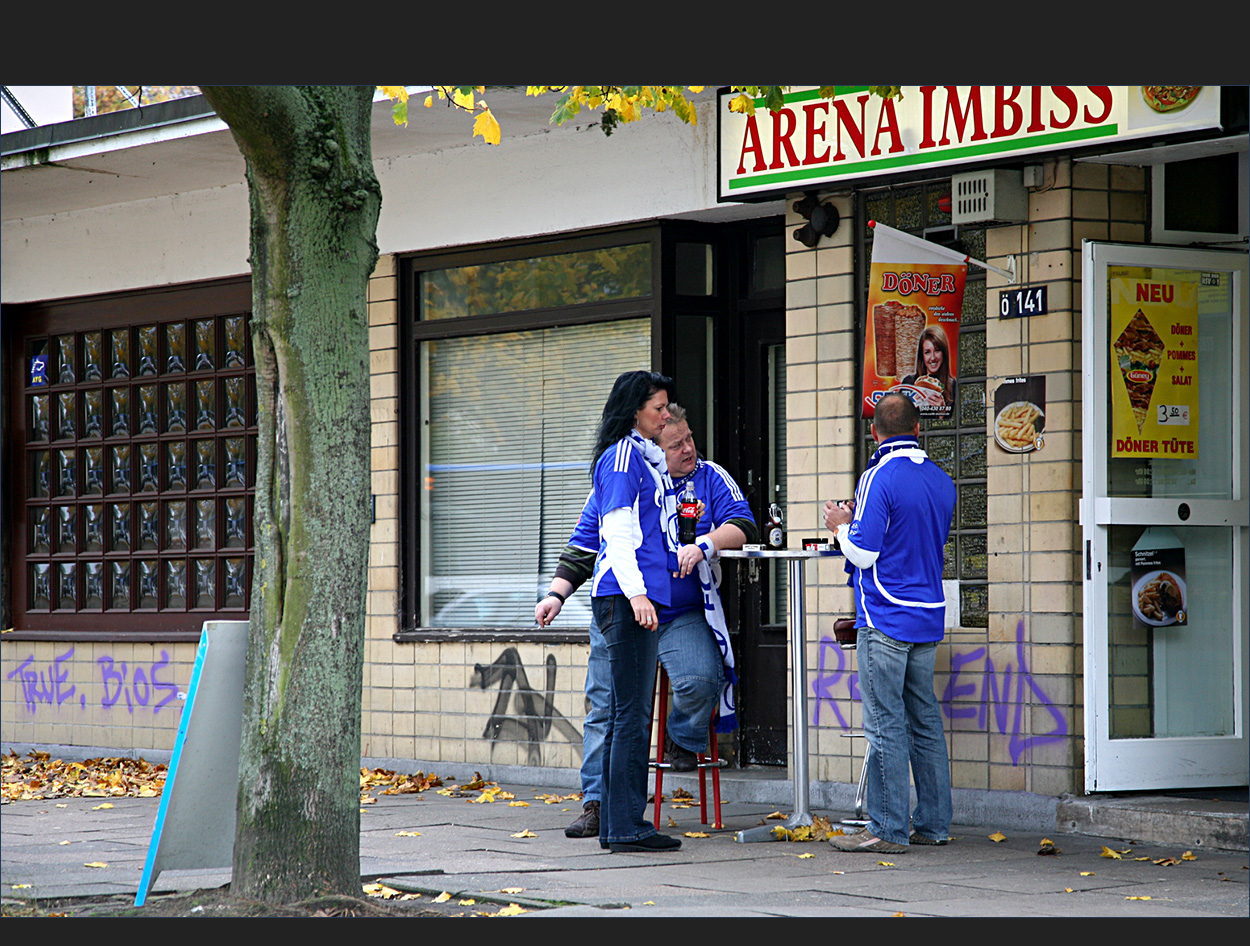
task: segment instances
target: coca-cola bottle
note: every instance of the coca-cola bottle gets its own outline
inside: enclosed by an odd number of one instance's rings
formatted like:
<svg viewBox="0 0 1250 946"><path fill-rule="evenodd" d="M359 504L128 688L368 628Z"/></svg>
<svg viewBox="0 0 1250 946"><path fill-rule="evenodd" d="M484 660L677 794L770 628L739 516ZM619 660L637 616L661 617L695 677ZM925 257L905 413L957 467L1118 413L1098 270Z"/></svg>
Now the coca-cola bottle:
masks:
<svg viewBox="0 0 1250 946"><path fill-rule="evenodd" d="M691 481L687 481L679 497L678 507L679 540L682 545L694 544L696 537L696 530L698 518L698 501Z"/></svg>

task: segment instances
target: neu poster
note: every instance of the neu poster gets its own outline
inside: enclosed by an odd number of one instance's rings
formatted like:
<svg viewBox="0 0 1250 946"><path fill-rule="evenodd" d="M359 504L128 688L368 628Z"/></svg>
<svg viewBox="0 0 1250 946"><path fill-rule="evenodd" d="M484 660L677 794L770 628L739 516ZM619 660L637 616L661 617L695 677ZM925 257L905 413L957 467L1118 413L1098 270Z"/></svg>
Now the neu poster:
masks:
<svg viewBox="0 0 1250 946"><path fill-rule="evenodd" d="M874 231L865 337L865 350L861 416L870 419L881 396L897 391L910 397L924 418L949 418L954 406L958 337L967 268L965 255L871 220Z"/></svg>
<svg viewBox="0 0 1250 946"><path fill-rule="evenodd" d="M1198 459L1199 396L1198 323L1199 272L1146 267L1112 267L1108 269L1110 331L1111 457L1177 458Z"/></svg>

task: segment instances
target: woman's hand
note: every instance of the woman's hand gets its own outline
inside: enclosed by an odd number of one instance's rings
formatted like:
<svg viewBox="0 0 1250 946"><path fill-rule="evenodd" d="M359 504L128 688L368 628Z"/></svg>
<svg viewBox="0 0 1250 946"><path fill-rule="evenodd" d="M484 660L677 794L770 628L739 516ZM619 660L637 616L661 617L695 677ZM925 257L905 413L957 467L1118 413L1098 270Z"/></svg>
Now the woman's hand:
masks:
<svg viewBox="0 0 1250 946"><path fill-rule="evenodd" d="M542 598L536 605L535 610L535 618L537 623L540 627L544 627L556 618L561 611L562 605L560 600L552 596Z"/></svg>
<svg viewBox="0 0 1250 946"><path fill-rule="evenodd" d="M654 632L658 629L658 617L653 602L644 594L629 598L636 623L642 627Z"/></svg>

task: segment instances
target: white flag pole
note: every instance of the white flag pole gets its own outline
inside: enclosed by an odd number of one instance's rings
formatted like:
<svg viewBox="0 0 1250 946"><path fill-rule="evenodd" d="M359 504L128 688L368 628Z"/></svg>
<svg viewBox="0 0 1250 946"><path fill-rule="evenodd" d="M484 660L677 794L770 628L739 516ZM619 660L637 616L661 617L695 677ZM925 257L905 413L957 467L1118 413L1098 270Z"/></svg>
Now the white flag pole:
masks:
<svg viewBox="0 0 1250 946"><path fill-rule="evenodd" d="M960 253L938 244L886 225L870 220L869 225L874 231L874 246L876 233L888 239L913 248L936 261L947 260L954 262L971 263L1006 278L1011 285L1017 282L1015 255L1008 257L1008 269L1004 269ZM887 251L882 256L887 262L902 262L906 260L887 259L894 254ZM874 249L874 259L877 254Z"/></svg>

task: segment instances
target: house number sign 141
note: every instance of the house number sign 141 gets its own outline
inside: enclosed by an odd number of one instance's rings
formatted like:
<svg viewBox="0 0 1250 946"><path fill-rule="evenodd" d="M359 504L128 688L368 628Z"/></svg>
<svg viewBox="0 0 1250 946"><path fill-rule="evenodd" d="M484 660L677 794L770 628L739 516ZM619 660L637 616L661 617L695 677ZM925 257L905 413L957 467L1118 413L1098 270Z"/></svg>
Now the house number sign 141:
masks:
<svg viewBox="0 0 1250 946"><path fill-rule="evenodd" d="M1048 312L1047 286L1034 287L1023 287L1016 289L1003 289L1000 294L1000 317L1005 319L1034 316Z"/></svg>

